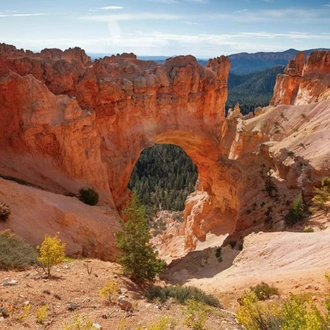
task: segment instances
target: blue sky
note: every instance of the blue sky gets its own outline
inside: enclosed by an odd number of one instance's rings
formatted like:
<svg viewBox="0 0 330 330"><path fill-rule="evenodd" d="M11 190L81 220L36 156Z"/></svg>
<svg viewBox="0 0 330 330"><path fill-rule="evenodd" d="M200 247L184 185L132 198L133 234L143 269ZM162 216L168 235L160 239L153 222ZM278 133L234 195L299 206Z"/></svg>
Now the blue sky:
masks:
<svg viewBox="0 0 330 330"><path fill-rule="evenodd" d="M89 53L112 53L133 52L139 55L164 55L168 56L186 54L192 54L200 58L205 58L242 52L273 51L282 51L289 48L304 49L325 47L330 49L330 1L314 0L306 0L295 1L287 0L108 0L0 0L0 42L5 42L24 49L37 50L44 48L59 48L64 49L76 46L83 48Z"/></svg>

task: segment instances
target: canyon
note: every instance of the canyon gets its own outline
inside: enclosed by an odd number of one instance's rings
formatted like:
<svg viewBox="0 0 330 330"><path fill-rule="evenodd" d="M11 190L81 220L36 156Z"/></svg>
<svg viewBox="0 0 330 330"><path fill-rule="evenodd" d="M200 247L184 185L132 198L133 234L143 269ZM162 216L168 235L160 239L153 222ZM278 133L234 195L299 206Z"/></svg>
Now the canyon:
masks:
<svg viewBox="0 0 330 330"><path fill-rule="evenodd" d="M8 221L0 224L0 229L9 228L34 245L41 242L44 234L59 231L68 244L68 251L72 254L114 260L116 251L112 237L118 226L118 219L130 196L130 191L126 188L132 171L142 150L155 144L174 144L182 147L198 168L198 179L195 192L187 199L184 213L185 222L180 233L184 239L184 252L191 251L211 236L230 235L239 239L253 230L263 227L266 207L272 207L274 228L282 229L284 212L288 209L287 203L301 192L307 200L311 198L313 189L330 170L330 63L330 51L312 52L305 63L304 53L298 53L285 70L285 74L278 77L271 105L245 117L241 115L238 105L226 118L224 109L228 91L227 81L230 64L228 57L223 56L210 60L204 69L192 55L167 59L164 64L138 60L134 54L125 54L108 57L92 62L82 49L78 48L65 50L47 49L37 53L17 49L13 46L0 44L0 173L3 178L13 177L27 182L31 187L22 188L19 184L0 179L0 201L8 204L12 212ZM100 206L86 207L74 197L82 187L91 187L100 194ZM276 202L263 191L267 172L271 174L279 192ZM29 196L29 201L23 202L23 195ZM263 201L265 208L259 207Z"/></svg>

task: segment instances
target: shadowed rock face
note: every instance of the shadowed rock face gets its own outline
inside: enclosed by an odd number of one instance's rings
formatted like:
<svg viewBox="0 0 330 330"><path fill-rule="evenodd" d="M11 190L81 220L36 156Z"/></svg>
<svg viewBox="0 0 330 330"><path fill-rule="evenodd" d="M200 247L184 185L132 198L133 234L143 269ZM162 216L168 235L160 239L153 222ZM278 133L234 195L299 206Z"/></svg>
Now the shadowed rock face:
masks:
<svg viewBox="0 0 330 330"><path fill-rule="evenodd" d="M313 102L317 102L330 99L330 51L315 51L310 54L305 62L305 52L299 52L293 60L291 60L285 70L283 75L278 75L273 97L271 101L271 105L276 105L283 104L294 105L305 104Z"/></svg>

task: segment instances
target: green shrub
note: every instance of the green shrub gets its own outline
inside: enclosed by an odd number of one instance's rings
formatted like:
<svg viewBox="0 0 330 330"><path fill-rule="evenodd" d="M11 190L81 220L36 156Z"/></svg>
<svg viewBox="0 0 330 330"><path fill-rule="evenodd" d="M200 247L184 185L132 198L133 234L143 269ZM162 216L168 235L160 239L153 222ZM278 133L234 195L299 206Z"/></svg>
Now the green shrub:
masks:
<svg viewBox="0 0 330 330"><path fill-rule="evenodd" d="M287 299L281 307L281 329L286 330L309 330L318 329L323 330L329 329L330 323L330 318L326 315L322 314L321 312L312 300L307 301L301 297L291 294L289 299Z"/></svg>
<svg viewBox="0 0 330 330"><path fill-rule="evenodd" d="M327 203L330 199L330 178L328 177L324 177L322 180L321 184L321 188L314 188L314 192L315 194L312 200L315 205L320 209L325 209L323 210L328 211L329 207L329 205L327 205Z"/></svg>
<svg viewBox="0 0 330 330"><path fill-rule="evenodd" d="M20 238L14 234L10 230L6 230L0 233L0 268L5 270L14 269L22 270L27 268L31 265L37 263L37 250L25 242Z"/></svg>
<svg viewBox="0 0 330 330"><path fill-rule="evenodd" d="M141 281L147 280L154 281L157 275L161 273L166 266L165 262L158 259L158 254L150 244L151 236L145 212L145 208L140 202L134 194L133 197L124 212L127 219L127 222L120 221L124 230L116 232L116 246L121 249L122 253L121 255L117 257L117 262L123 266L124 275L128 276L134 280Z"/></svg>
<svg viewBox="0 0 330 330"><path fill-rule="evenodd" d="M287 214L285 216L285 221L286 225L291 226L300 221L303 220L304 216L305 206L302 199L302 195L300 194L299 194L294 201L292 206L289 210Z"/></svg>
<svg viewBox="0 0 330 330"><path fill-rule="evenodd" d="M250 287L250 290L255 293L255 294L259 301L260 300L264 300L268 299L273 295L278 295L278 289L272 286L270 286L266 283L265 282L261 282L261 283L253 287Z"/></svg>
<svg viewBox="0 0 330 330"><path fill-rule="evenodd" d="M290 297L278 303L262 301L259 301L255 293L250 291L244 293L240 301L240 307L237 313L237 318L240 324L244 326L248 330L256 330L260 329L265 330L275 330L279 329L288 330L324 330L329 329L330 323L329 312L330 306L326 300L326 306L327 313L323 314L313 301L304 299L303 297L291 294Z"/></svg>
<svg viewBox="0 0 330 330"><path fill-rule="evenodd" d="M93 206L97 204L99 200L99 195L94 189L90 188L83 188L79 190L79 194L78 196L79 200L88 205L89 205Z"/></svg>
<svg viewBox="0 0 330 330"><path fill-rule="evenodd" d="M269 169L266 176L265 181L264 191L266 191L270 197L275 197L274 192L275 194L278 190L276 185L273 181L272 175L272 171Z"/></svg>
<svg viewBox="0 0 330 330"><path fill-rule="evenodd" d="M219 246L216 250L215 256L219 262L222 262L223 261L222 256L222 248L220 247Z"/></svg>
<svg viewBox="0 0 330 330"><path fill-rule="evenodd" d="M0 202L0 221L1 221L5 222L8 218L10 214L10 210L8 205L4 203Z"/></svg>
<svg viewBox="0 0 330 330"><path fill-rule="evenodd" d="M180 304L185 304L186 301L190 299L194 299L197 301L210 306L216 307L220 307L220 301L215 297L206 293L199 289L194 287L188 287L172 286L166 287L154 286L150 286L145 292L145 297L150 301L157 299L164 303L167 299L172 298L176 299Z"/></svg>
<svg viewBox="0 0 330 330"><path fill-rule="evenodd" d="M251 291L246 291L243 295L240 300L240 307L237 313L237 319L240 324L244 326L246 330L276 330L281 329L280 308L275 304L268 304L263 301L259 301L255 293Z"/></svg>

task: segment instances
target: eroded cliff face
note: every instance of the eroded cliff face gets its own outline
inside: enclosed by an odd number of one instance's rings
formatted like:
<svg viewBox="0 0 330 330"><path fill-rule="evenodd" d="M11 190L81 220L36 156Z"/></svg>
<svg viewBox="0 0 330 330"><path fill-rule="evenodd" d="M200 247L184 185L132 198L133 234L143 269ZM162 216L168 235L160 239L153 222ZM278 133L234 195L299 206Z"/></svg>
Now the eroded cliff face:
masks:
<svg viewBox="0 0 330 330"><path fill-rule="evenodd" d="M330 83L330 51L315 51L310 54L305 63L305 56L304 52L297 53L295 59L291 60L285 70L283 75L278 75L274 91L273 97L271 101L271 105L277 105L281 104L294 105L307 104L312 102L316 102L329 99Z"/></svg>
<svg viewBox="0 0 330 330"><path fill-rule="evenodd" d="M101 194L101 201L120 211L126 204L129 192L126 187L135 164L142 150L157 143L171 143L181 146L197 165L199 173L198 190L207 193L208 199L198 205L199 213L192 221L194 234L200 239L205 239L205 234L211 227L208 222L218 219L217 231L234 232L237 216L237 202L234 182L237 177L236 171L232 176L223 175L227 166L219 162L219 147L225 155L231 146L223 139L228 129L224 114L224 106L227 96L227 80L230 63L227 57L223 56L209 61L206 68L199 65L193 56L184 56L168 59L163 65L137 60L135 55L129 54L107 57L91 64L84 51L76 48L65 52L48 49L38 54L16 50L14 46L0 45L1 83L0 91L2 122L0 165L1 174L17 177L44 189L64 193L76 193L82 186L91 186Z"/></svg>
<svg viewBox="0 0 330 330"><path fill-rule="evenodd" d="M320 175L328 170L327 165L321 170L320 163L308 165L302 154L296 163L304 165L293 166L281 147L281 140L291 141L295 135L289 115L278 119L278 108L271 108L262 115L252 119L244 118L237 109L226 119L224 115L224 107L227 96L227 80L230 64L228 58L223 56L209 61L206 68L199 65L193 56L182 56L169 59L162 65L151 62L138 60L134 54L125 54L103 58L92 63L83 50L77 48L64 51L49 49L37 54L6 45L0 45L0 108L2 120L0 124L0 174L19 178L49 191L75 195L79 188L89 186L98 191L101 197L101 203L120 213L125 206L129 193L126 187L133 169L143 149L158 143L171 143L182 147L197 166L199 175L196 192L187 199L185 213L185 250L194 250L198 241L205 241L208 234L220 235L242 232L254 226L263 224L265 209L258 206L265 197L263 190L265 169L272 168L280 189L290 194L290 189L298 189L302 167L310 169L304 172L310 187ZM290 92L277 98L288 98L287 102L291 104L303 89L296 91L297 80L302 87L305 77L317 77L326 86L327 81L317 68L322 64L324 69L328 68L328 54L319 55L303 66L303 55L299 55L287 68L287 78L283 78L283 83ZM319 121L314 125L311 117L310 127L296 124L296 130L318 130ZM113 234L103 222L97 229L109 234L109 239L114 245ZM99 247L98 254L105 258L111 258ZM281 127L281 134L273 129L276 125ZM86 232L81 221L81 233ZM313 84L314 78L310 78L309 84ZM98 234L89 232L94 238ZM279 143L268 144L273 140Z"/></svg>

